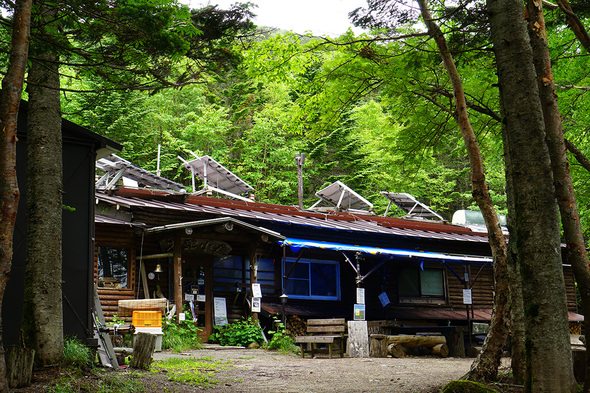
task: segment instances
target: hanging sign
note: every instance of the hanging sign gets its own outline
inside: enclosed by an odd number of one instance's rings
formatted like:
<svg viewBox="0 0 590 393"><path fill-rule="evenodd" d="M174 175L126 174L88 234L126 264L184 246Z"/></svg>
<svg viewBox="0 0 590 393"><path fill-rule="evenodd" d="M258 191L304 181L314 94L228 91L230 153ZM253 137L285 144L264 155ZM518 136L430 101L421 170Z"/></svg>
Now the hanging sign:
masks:
<svg viewBox="0 0 590 393"><path fill-rule="evenodd" d="M463 289L463 304L472 304L472 290L470 289Z"/></svg>
<svg viewBox="0 0 590 393"><path fill-rule="evenodd" d="M383 307L388 306L386 305L390 304L390 301L386 292L382 292L379 296L379 300L381 301Z"/></svg>
<svg viewBox="0 0 590 393"><path fill-rule="evenodd" d="M255 298L261 298L262 296L261 287L259 283L253 283L252 286L252 297Z"/></svg>
<svg viewBox="0 0 590 393"><path fill-rule="evenodd" d="M357 288L357 299L356 303L359 304L365 304L365 288Z"/></svg>
<svg viewBox="0 0 590 393"><path fill-rule="evenodd" d="M226 300L224 297L214 297L214 324L218 326L222 326L228 323L227 315Z"/></svg>
<svg viewBox="0 0 590 393"><path fill-rule="evenodd" d="M354 307L354 320L365 320L365 305L363 304L355 304Z"/></svg>
<svg viewBox="0 0 590 393"><path fill-rule="evenodd" d="M255 297L253 298L252 299L252 312L260 312L261 310L261 298L259 297Z"/></svg>
<svg viewBox="0 0 590 393"><path fill-rule="evenodd" d="M196 301L199 302L206 302L206 295L196 295Z"/></svg>
<svg viewBox="0 0 590 393"><path fill-rule="evenodd" d="M185 301L193 301L194 299L194 295L192 294L186 294L185 292Z"/></svg>

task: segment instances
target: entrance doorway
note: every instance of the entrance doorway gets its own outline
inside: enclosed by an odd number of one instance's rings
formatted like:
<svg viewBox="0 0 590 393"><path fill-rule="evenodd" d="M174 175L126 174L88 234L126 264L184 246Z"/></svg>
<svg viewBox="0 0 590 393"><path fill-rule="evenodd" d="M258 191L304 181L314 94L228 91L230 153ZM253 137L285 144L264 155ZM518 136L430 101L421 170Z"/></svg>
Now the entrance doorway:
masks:
<svg viewBox="0 0 590 393"><path fill-rule="evenodd" d="M212 260L210 255L185 255L183 258L182 275L183 289L183 303L185 310L186 321L189 322L193 321L200 329L199 336L203 342L207 341L213 330L213 322L212 307L213 303L212 282Z"/></svg>

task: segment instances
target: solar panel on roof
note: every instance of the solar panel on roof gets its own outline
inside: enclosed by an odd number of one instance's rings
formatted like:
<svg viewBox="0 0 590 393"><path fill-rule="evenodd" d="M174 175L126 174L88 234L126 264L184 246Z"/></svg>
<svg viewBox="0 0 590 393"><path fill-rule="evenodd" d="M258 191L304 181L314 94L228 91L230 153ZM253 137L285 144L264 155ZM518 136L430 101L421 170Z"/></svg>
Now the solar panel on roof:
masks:
<svg viewBox="0 0 590 393"><path fill-rule="evenodd" d="M444 219L438 214L428 207L428 206L417 200L412 195L405 193L397 193L381 191L381 194L388 198L390 202L386 210L385 215L388 213L391 203L393 203L405 212L411 217L416 217L439 220L443 221Z"/></svg>
<svg viewBox="0 0 590 393"><path fill-rule="evenodd" d="M236 175L208 155L201 156L196 158L190 161L186 161L179 157L183 163L183 166L191 171L193 175L196 175L205 182L205 186L203 190L196 192L198 194L210 189L238 199L245 199L239 195L252 192L255 189L241 179Z"/></svg>
<svg viewBox="0 0 590 393"><path fill-rule="evenodd" d="M322 201L326 201L338 208L350 210L350 209L369 210L373 209L373 204L364 198L340 181L337 181L315 193L321 199L309 209L315 209Z"/></svg>
<svg viewBox="0 0 590 393"><path fill-rule="evenodd" d="M105 173L97 182L96 187L110 189L121 179L125 178L152 188L166 190L180 191L186 189L183 185L154 174L137 166L126 160L113 154L96 161L96 167Z"/></svg>

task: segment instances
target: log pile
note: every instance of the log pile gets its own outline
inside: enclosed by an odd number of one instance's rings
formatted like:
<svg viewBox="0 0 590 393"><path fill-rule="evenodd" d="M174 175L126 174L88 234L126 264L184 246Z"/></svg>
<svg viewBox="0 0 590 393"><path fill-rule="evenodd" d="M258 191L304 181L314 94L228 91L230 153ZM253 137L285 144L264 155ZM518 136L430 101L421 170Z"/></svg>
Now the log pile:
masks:
<svg viewBox="0 0 590 393"><path fill-rule="evenodd" d="M411 353L415 354L432 355L443 357L449 356L449 350L444 336L439 336L433 335L429 336L423 335L392 335L372 334L370 344L370 357L386 357L389 355L396 358L399 358Z"/></svg>
<svg viewBox="0 0 590 393"><path fill-rule="evenodd" d="M295 336L301 336L307 334L307 323L296 315L292 315L287 317L286 324L286 329L288 334Z"/></svg>

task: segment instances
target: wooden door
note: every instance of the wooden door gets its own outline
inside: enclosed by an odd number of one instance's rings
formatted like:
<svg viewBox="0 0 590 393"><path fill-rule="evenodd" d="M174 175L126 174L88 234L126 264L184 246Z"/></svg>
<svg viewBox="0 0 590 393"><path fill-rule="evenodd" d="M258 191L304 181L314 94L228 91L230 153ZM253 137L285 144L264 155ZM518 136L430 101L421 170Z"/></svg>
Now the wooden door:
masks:
<svg viewBox="0 0 590 393"><path fill-rule="evenodd" d="M183 303L187 310L186 315L186 321L193 321L200 329L199 336L203 342L207 341L213 329L213 320L212 309L213 305L212 278L212 260L210 256L204 255L196 255L194 256L185 256L183 263L183 290L185 295L183 295ZM191 307L191 302L187 298L186 294L191 295L194 299Z"/></svg>

